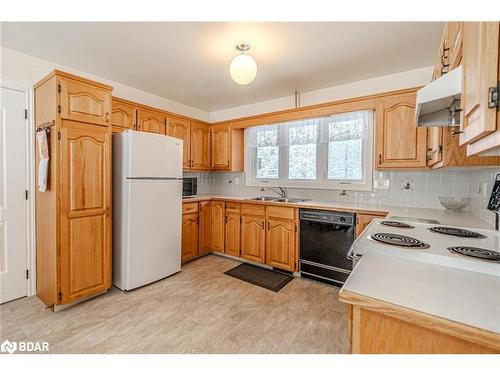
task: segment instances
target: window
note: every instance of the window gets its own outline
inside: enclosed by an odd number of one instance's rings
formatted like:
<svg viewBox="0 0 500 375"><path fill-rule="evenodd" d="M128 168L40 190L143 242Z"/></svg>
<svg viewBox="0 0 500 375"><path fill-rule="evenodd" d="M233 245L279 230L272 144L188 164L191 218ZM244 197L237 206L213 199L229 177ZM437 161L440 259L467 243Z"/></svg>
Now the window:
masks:
<svg viewBox="0 0 500 375"><path fill-rule="evenodd" d="M245 130L246 164L247 185L260 186L275 186L309 188L322 188L354 190L371 190L372 180L373 124L373 111L357 111L326 117L296 121L279 124L254 127Z"/></svg>

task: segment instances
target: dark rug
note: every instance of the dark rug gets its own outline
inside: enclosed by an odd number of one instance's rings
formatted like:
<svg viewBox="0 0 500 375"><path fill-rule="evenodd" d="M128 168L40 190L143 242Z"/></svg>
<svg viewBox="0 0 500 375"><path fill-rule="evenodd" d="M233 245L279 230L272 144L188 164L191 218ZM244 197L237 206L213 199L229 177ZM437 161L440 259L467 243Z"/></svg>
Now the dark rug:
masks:
<svg viewBox="0 0 500 375"><path fill-rule="evenodd" d="M293 279L292 276L279 272L258 267L247 263L243 263L223 273L224 274L261 287L272 291L277 292Z"/></svg>

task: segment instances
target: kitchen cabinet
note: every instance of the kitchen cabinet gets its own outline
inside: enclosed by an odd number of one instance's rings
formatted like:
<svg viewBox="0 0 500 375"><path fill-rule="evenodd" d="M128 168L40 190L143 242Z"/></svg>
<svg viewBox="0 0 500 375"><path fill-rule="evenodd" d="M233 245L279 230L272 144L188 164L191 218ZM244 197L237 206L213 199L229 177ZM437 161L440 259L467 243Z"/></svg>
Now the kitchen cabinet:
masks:
<svg viewBox="0 0 500 375"><path fill-rule="evenodd" d="M225 201L212 201L211 204L211 246L212 251L224 253L225 251L225 243L224 245L225 237Z"/></svg>
<svg viewBox="0 0 500 375"><path fill-rule="evenodd" d="M199 255L199 215L197 211L194 213L182 214L182 242L181 261L185 262L194 258Z"/></svg>
<svg viewBox="0 0 500 375"><path fill-rule="evenodd" d="M60 104L58 110L61 119L65 119L106 126L109 125L111 112L111 92L107 86L95 82L89 83L77 78L79 77L71 78L65 73L63 77L61 74L58 83L58 89L60 100Z"/></svg>
<svg viewBox="0 0 500 375"><path fill-rule="evenodd" d="M443 145L443 128L439 127L432 127L427 130L427 166L431 167L434 166L442 161L443 151L442 149Z"/></svg>
<svg viewBox="0 0 500 375"><path fill-rule="evenodd" d="M447 43L448 52L447 55L447 59L449 66L449 70L453 70L461 64L462 56L462 22L446 22L445 32Z"/></svg>
<svg viewBox="0 0 500 375"><path fill-rule="evenodd" d="M119 133L129 129L136 130L136 123L137 107L134 105L122 100L113 97L112 100L111 121L113 133Z"/></svg>
<svg viewBox="0 0 500 375"><path fill-rule="evenodd" d="M468 144L467 155L473 155L483 153L500 146L500 120L498 114L498 109L490 100L491 93L489 88L497 88L499 75L499 22L463 22L462 27L463 39L462 54L462 63L463 67L461 105L462 109L461 116L461 124L460 145Z"/></svg>
<svg viewBox="0 0 500 375"><path fill-rule="evenodd" d="M199 251L200 255L204 255L211 252L211 202L209 201L199 202L199 222L200 220L199 229Z"/></svg>
<svg viewBox="0 0 500 375"><path fill-rule="evenodd" d="M348 330L351 343L351 350L353 354L491 354L500 352L500 346L497 334L467 325L376 299L348 291L342 290L339 295L339 300L348 305Z"/></svg>
<svg viewBox="0 0 500 375"><path fill-rule="evenodd" d="M250 261L257 263L265 263L265 217L243 215L241 219L241 257Z"/></svg>
<svg viewBox="0 0 500 375"><path fill-rule="evenodd" d="M427 135L426 128L417 128L415 122L416 92L392 95L376 99L376 169L383 170L383 169L426 168L426 149Z"/></svg>
<svg viewBox="0 0 500 375"><path fill-rule="evenodd" d="M243 142L243 129L233 129L230 124L211 125L211 169L217 171L224 171L243 172L243 151L244 147Z"/></svg>
<svg viewBox="0 0 500 375"><path fill-rule="evenodd" d="M111 123L105 120L105 113L109 108L112 88L104 85L59 71L54 71L35 85L35 125L38 130L49 126L48 141L50 153L48 181L46 192L36 191L36 254L37 296L48 306L71 303L107 291L111 286L111 244L112 222L111 157ZM39 151L36 143L35 164L39 164ZM66 109L59 111L59 102L61 106Z"/></svg>
<svg viewBox="0 0 500 375"><path fill-rule="evenodd" d="M238 257L240 256L240 212L226 212L225 237L225 252L226 254Z"/></svg>
<svg viewBox="0 0 500 375"><path fill-rule="evenodd" d="M295 267L295 254L294 250L296 246L296 232L297 226L295 222L285 220L273 219L267 219L266 246L266 264L275 267L289 271L293 271Z"/></svg>
<svg viewBox="0 0 500 375"><path fill-rule="evenodd" d="M210 170L210 127L208 124L197 122L191 122L191 170L198 171L206 171Z"/></svg>
<svg viewBox="0 0 500 375"><path fill-rule="evenodd" d="M190 169L191 165L191 160L190 125L190 121L185 119L171 116L167 116L168 131L168 135L179 139L183 140L183 169Z"/></svg>
<svg viewBox="0 0 500 375"><path fill-rule="evenodd" d="M154 133L166 135L166 116L161 112L143 108L142 107L137 110L137 130L141 131Z"/></svg>
<svg viewBox="0 0 500 375"><path fill-rule="evenodd" d="M374 219L378 218L380 219L385 217L386 216L367 214L359 214L359 212L356 216L356 237L358 237L371 222Z"/></svg>

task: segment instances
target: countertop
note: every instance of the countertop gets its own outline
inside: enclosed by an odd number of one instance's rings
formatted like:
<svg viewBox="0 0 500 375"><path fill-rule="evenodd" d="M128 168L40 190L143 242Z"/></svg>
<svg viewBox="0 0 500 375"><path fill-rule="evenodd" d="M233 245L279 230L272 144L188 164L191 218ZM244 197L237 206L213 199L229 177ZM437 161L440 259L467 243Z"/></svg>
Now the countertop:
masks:
<svg viewBox="0 0 500 375"><path fill-rule="evenodd" d="M433 209L410 207L403 207L384 205L376 205L364 203L349 202L319 201L313 200L304 202L296 203L264 202L258 201L249 201L251 197L226 195L208 194L206 195L200 195L194 198L183 199L183 203L196 202L210 200L225 200L259 204L289 206L304 208L322 209L329 210L353 212L378 215L390 217L396 217L415 218L431 220L437 220L440 224L453 226L457 226L486 229L493 229L491 224L475 216L471 213L467 211L453 211L442 209Z"/></svg>
<svg viewBox="0 0 500 375"><path fill-rule="evenodd" d="M500 334L500 264L498 275L486 274L433 264L410 260L399 257L374 253L367 253L360 259L340 293L345 291L372 298L456 322L488 331Z"/></svg>

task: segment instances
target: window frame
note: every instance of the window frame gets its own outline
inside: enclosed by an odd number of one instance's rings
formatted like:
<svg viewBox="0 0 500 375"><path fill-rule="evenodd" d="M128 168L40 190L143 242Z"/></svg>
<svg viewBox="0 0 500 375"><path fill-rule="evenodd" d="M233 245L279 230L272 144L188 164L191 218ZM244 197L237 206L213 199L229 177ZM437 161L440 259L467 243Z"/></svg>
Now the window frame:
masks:
<svg viewBox="0 0 500 375"><path fill-rule="evenodd" d="M245 142L245 148L244 152L245 162L245 180L247 186L262 187L274 187L279 186L288 188L315 189L350 190L359 191L372 191L373 183L374 138L375 114L373 110L361 110L335 114L332 116L327 116L298 120L303 121L326 118L353 112L358 112L369 111L371 118L366 128L366 133L363 139L363 154L362 158L363 172L363 177L361 181L351 180L332 180L328 179L328 148L329 142L322 142L320 141L316 143L316 180L304 179L289 179L288 176L289 149L290 145L285 139L288 135L288 131L279 131L280 127L295 121L269 125L277 127L278 131L279 160L278 164L279 172L279 178L275 179L256 178L257 147L249 145ZM328 131L327 126L319 125L318 140L327 139L322 132Z"/></svg>

